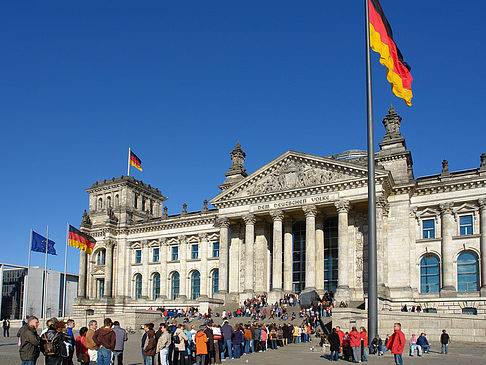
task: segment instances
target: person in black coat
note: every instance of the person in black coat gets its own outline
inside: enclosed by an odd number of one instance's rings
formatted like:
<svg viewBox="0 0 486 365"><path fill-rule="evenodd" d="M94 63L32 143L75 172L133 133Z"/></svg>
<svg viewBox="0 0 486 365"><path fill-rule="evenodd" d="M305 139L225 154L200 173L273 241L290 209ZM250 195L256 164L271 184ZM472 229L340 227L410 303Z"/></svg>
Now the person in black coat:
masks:
<svg viewBox="0 0 486 365"><path fill-rule="evenodd" d="M339 352L340 348L340 339L335 328L333 328L329 336L328 335L328 340L330 344L331 357L331 361L337 361L338 359Z"/></svg>
<svg viewBox="0 0 486 365"><path fill-rule="evenodd" d="M40 336L40 348L45 357L45 365L62 365L61 351L61 347L63 344L63 338L62 334L55 330L55 324L57 323L50 319L47 324L48 326L48 330Z"/></svg>
<svg viewBox="0 0 486 365"><path fill-rule="evenodd" d="M205 357L206 361L206 364L210 364L211 363L210 360L212 357L214 360L214 338L212 329L206 324L206 327L203 332L205 333L208 339L207 346L208 354L209 355Z"/></svg>

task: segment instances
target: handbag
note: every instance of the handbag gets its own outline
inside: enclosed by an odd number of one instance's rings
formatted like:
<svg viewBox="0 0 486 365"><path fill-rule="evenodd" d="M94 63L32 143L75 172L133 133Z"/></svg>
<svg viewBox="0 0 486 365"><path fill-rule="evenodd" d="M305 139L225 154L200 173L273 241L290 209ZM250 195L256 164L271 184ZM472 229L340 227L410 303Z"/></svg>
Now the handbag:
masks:
<svg viewBox="0 0 486 365"><path fill-rule="evenodd" d="M78 355L78 362L85 363L90 362L90 358L88 354L82 353Z"/></svg>

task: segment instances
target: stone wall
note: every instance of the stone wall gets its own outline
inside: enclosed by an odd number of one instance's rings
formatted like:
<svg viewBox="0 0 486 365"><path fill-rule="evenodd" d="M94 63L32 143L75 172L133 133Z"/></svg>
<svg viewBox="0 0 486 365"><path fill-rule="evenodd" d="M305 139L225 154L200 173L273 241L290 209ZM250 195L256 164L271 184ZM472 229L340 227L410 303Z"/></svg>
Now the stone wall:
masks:
<svg viewBox="0 0 486 365"><path fill-rule="evenodd" d="M442 330L445 329L450 336L452 341L461 342L467 342L486 343L486 315L445 314L423 313L409 313L390 311L379 312L378 333L383 340L387 334L393 333L393 323L400 322L408 343L412 333L418 336L421 332L425 332L429 341L434 349L440 348L439 340ZM367 328L367 311L349 308L337 308L333 310L332 321L332 327L340 326L343 331L349 331L352 326Z"/></svg>

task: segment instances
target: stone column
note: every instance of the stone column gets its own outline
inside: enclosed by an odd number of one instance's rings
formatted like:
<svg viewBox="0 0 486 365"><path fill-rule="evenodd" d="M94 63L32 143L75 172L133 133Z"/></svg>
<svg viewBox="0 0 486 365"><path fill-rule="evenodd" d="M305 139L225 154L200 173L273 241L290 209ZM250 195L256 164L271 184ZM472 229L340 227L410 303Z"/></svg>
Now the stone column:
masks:
<svg viewBox="0 0 486 365"><path fill-rule="evenodd" d="M230 220L227 218L218 218L218 224L220 227L220 236L219 269L219 294L228 294L228 285L229 261L228 257L229 245L229 230Z"/></svg>
<svg viewBox="0 0 486 365"><path fill-rule="evenodd" d="M245 223L245 248L246 246L245 254L246 258L245 275L245 292L251 294L254 290L254 252L255 230L255 225L256 219L253 214L249 214L243 217Z"/></svg>
<svg viewBox="0 0 486 365"><path fill-rule="evenodd" d="M150 249L147 241L146 241L142 243L142 266L143 264L142 273L142 295L141 295L143 299L148 299L149 297L149 259Z"/></svg>
<svg viewBox="0 0 486 365"><path fill-rule="evenodd" d="M113 266L113 258L114 242L112 241L108 241L105 243L106 251L105 269L104 290L104 297L111 298L112 296L112 288Z"/></svg>
<svg viewBox="0 0 486 365"><path fill-rule="evenodd" d="M442 287L440 293L441 296L449 296L457 294L455 284L453 266L454 257L452 237L454 230L454 219L452 209L453 204L450 202L443 203L439 206L441 217L441 236L442 240L441 245L441 258L442 280Z"/></svg>
<svg viewBox="0 0 486 365"><path fill-rule="evenodd" d="M320 295L324 294L324 266L325 258L324 235L324 223L325 215L319 214L316 218L316 289L319 294Z"/></svg>
<svg viewBox="0 0 486 365"><path fill-rule="evenodd" d="M185 235L178 236L179 246L180 276L179 299L184 300L191 296L190 295L188 287L187 268L187 259L188 247L187 240Z"/></svg>
<svg viewBox="0 0 486 365"><path fill-rule="evenodd" d="M160 259L160 295L159 299L167 299L169 296L167 285L168 281L167 264L167 253L168 249L167 242L167 238L164 237L159 240L160 246L159 245Z"/></svg>
<svg viewBox="0 0 486 365"><path fill-rule="evenodd" d="M284 214L282 210L278 210L270 213L273 219L273 250L272 285L272 291L277 292L282 292L282 249L283 251L282 242L282 232L283 234L282 226Z"/></svg>
<svg viewBox="0 0 486 365"><path fill-rule="evenodd" d="M317 210L315 206L307 206L303 208L305 214L306 220L306 257L305 290L316 290L316 223L315 219L316 219Z"/></svg>
<svg viewBox="0 0 486 365"><path fill-rule="evenodd" d="M87 253L84 251L80 250L80 258L79 269L78 290L78 297L82 298L86 298L86 292L87 270Z"/></svg>
<svg viewBox="0 0 486 365"><path fill-rule="evenodd" d="M209 244L208 239L208 233L201 233L199 234L201 266L200 277L200 300L207 299L209 295L209 291L208 290L209 286L208 284L209 280L208 267L208 248Z"/></svg>
<svg viewBox="0 0 486 365"><path fill-rule="evenodd" d="M478 200L480 212L480 251L481 259L480 257L481 279L481 296L486 296L486 198L482 198Z"/></svg>
<svg viewBox="0 0 486 365"><path fill-rule="evenodd" d="M338 301L342 300L349 301L350 297L348 276L349 266L347 251L348 253L348 214L350 207L349 201L345 200L340 200L334 203L338 214L338 285L335 296Z"/></svg>
<svg viewBox="0 0 486 365"><path fill-rule="evenodd" d="M376 209L376 229L377 251L377 275L378 295L385 295L386 291L385 282L385 271L384 266L385 262L384 235L384 222L385 218L388 214L389 206L384 195L377 196Z"/></svg>
<svg viewBox="0 0 486 365"><path fill-rule="evenodd" d="M289 217L284 220L284 269L283 267L284 273L284 278L283 287L285 292L292 292L292 276L293 270L292 266L293 262L293 248L292 225L292 221Z"/></svg>

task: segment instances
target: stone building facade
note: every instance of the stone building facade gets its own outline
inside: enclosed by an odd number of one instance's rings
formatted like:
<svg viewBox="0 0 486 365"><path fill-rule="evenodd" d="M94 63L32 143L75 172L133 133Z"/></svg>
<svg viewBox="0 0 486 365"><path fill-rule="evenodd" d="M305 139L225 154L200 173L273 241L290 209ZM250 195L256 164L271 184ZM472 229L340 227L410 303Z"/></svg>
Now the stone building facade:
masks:
<svg viewBox="0 0 486 365"><path fill-rule="evenodd" d="M123 177L94 183L89 189L89 214L85 212L81 227L98 241L92 256L81 251L77 311L95 308L108 313L127 309L166 306L171 307L195 305L205 308L226 302L238 302L254 294L268 293L272 301L287 292L334 290L337 300L360 303L365 301L367 294L367 165L365 151L353 150L331 156L316 156L290 150L248 176L244 166L246 156L238 143L231 155L232 164L217 196L210 200L215 209L209 209L206 200L201 211L188 212L185 204L180 214L169 216L164 205L165 198L160 191L131 177ZM401 118L392 107L383 121L386 131L376 156L378 278L380 307L398 309L402 304L418 305L430 312L485 313L486 307L486 235L486 153L481 156L479 168L454 172L449 171L447 160L443 161L441 174L414 177L412 157L400 132Z"/></svg>

